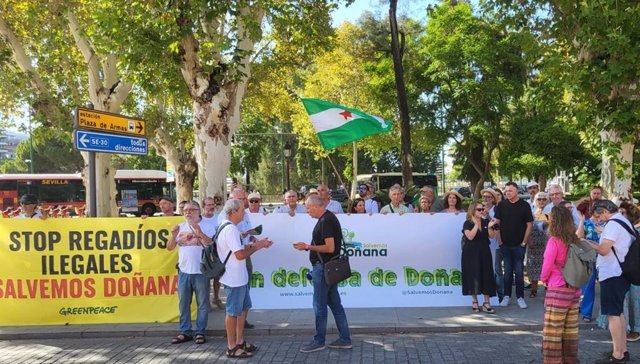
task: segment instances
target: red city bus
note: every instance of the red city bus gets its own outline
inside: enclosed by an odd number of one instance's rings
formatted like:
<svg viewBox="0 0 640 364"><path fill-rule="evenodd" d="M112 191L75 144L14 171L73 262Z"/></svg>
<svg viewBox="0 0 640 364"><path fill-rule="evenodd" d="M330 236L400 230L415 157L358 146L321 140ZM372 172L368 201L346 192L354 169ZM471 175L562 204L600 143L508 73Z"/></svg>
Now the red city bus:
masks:
<svg viewBox="0 0 640 364"><path fill-rule="evenodd" d="M43 209L69 207L83 207L86 203L86 191L80 173L74 174L0 174L0 211L4 211L10 207L18 209L20 196L28 193L36 195ZM161 196L165 195L174 196L174 184L167 181L166 172L157 170L117 170L115 176L117 191L116 200L122 212L129 212L136 215L145 214L151 216L159 210L158 203ZM124 204L121 202L124 196Z"/></svg>

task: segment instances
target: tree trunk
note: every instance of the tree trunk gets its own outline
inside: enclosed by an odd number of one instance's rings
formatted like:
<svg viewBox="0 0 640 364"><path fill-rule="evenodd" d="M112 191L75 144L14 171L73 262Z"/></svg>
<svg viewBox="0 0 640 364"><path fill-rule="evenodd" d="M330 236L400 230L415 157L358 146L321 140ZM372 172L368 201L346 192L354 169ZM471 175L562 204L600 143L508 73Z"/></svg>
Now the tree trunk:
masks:
<svg viewBox="0 0 640 364"><path fill-rule="evenodd" d="M117 55L111 54L101 57L85 37L73 12L69 10L66 14L70 31L74 38L77 47L84 57L88 72L88 85L89 99L94 106L96 110L119 114L123 101L128 97L134 83L124 81L118 74L118 62ZM114 177L116 172L111 163L110 154L96 153L95 165L96 171L96 197L97 201L96 216L101 217L107 217L118 216L115 200L116 190ZM86 167L84 180L87 196L91 196L91 187L88 182L88 172ZM82 153L85 162L88 167L88 153ZM93 211L93 207L87 197L88 211Z"/></svg>
<svg viewBox="0 0 640 364"><path fill-rule="evenodd" d="M540 175L537 179L537 181L539 185L539 190L541 191L545 191L547 186L547 176L545 175Z"/></svg>
<svg viewBox="0 0 640 364"><path fill-rule="evenodd" d="M633 155L635 144L630 142L623 142L618 131L602 131L601 136L603 144L602 163L602 186L608 199L621 198L626 198L628 199L632 197L632 179L632 171ZM619 145L619 150L614 154L607 150L607 146L614 146Z"/></svg>
<svg viewBox="0 0 640 364"><path fill-rule="evenodd" d="M406 188L413 186L412 169L412 161L409 108L407 100L402 61L402 51L398 36L399 35L396 16L397 0L391 0L389 12L391 35L391 47L393 58L395 79L397 94L397 99L400 116L401 134L401 157L403 180ZM404 45L404 35L403 37L403 47Z"/></svg>
<svg viewBox="0 0 640 364"><path fill-rule="evenodd" d="M192 159L190 164L183 164L173 169L177 172L175 174L176 190L176 201L189 201L193 200L193 191L197 166L195 159ZM200 196L200 201L201 201L207 196Z"/></svg>
<svg viewBox="0 0 640 364"><path fill-rule="evenodd" d="M166 159L167 163L175 173L176 193L176 199L179 201L189 201L193 200L193 191L195 178L198 168L194 155L192 151L186 151L182 141L179 142L179 147L175 146L172 136L162 127L159 127L154 131L155 137L150 140L159 155L161 155ZM207 196L200 196L202 199Z"/></svg>
<svg viewBox="0 0 640 364"><path fill-rule="evenodd" d="M482 190L484 186L485 179L484 175L480 177L475 184L474 191L472 191L472 195L474 200L476 200L480 198L480 193Z"/></svg>

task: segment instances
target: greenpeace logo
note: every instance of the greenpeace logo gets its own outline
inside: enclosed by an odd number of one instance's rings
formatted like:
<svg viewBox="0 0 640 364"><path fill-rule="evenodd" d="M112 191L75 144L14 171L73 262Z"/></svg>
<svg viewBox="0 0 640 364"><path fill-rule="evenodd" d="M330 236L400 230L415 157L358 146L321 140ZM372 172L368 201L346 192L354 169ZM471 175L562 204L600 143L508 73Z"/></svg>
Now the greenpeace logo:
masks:
<svg viewBox="0 0 640 364"><path fill-rule="evenodd" d="M370 257L387 256L387 244L383 243L365 243L354 241L355 236L355 232L351 231L347 229L343 229L343 244L341 249L341 253L350 257L354 256L359 257Z"/></svg>
<svg viewBox="0 0 640 364"><path fill-rule="evenodd" d="M59 310L59 314L63 316L80 315L88 315L111 314L115 314L118 306L91 306L87 307L64 307Z"/></svg>

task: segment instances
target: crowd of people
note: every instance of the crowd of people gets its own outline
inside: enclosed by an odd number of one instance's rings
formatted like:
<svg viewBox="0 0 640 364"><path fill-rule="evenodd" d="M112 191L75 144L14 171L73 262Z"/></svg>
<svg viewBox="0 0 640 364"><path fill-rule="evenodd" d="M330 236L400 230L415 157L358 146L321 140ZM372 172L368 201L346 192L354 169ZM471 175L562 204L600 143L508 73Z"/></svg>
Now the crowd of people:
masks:
<svg viewBox="0 0 640 364"><path fill-rule="evenodd" d="M594 321L595 284L600 284L600 311L597 316L598 323L610 331L614 348L597 363L625 363L630 359L625 342L640 340L640 286L631 285L622 275L621 264L634 237L628 232L640 229L640 208L631 201L614 202L603 199L603 190L598 185L592 188L589 196L573 202L565 201L562 187L553 183L543 192L535 181L527 184L529 202L520 198L517 184L509 181L503 190L487 188L481 191L481 200L470 202L462 229L462 295L472 296L472 312L497 313L489 298L497 296L500 307L509 306L514 285L517 306L526 310L525 289L525 269L530 286L529 299L538 296L540 281L545 287L545 302L543 336L543 357L545 363L577 363L578 320ZM205 198L201 206L197 201L183 201L178 208L178 214L184 216L185 221L173 227L167 249L178 249L178 288L181 332L171 340L175 344L193 340L198 344L204 343L209 309L213 305L226 311L227 355L232 358L249 358L258 347L245 341L244 329L253 327L247 319L251 307L250 280L252 273L251 255L273 243L269 238L256 238L260 233L251 228L250 213L266 213L259 192L246 193L242 188L234 188L220 211L220 202L212 197ZM308 278L314 283L313 307L316 318L316 333L312 341L300 349L303 353L321 350L328 346L345 350L352 347L348 324L336 285L326 286L324 279L324 263L340 253L343 235L336 214L344 213L341 205L330 198L328 187L322 184L308 192L305 203L301 204L295 191L285 191L282 204L273 213L299 214L305 213L318 220L309 244L302 242L293 243L294 250L308 251L312 269ZM432 187L424 186L412 201L406 201L404 188L396 184L389 189L389 204L382 206L376 197L374 184L360 185L348 214L463 213L463 196L451 190L438 199ZM570 248L579 239L586 239L598 255L592 276L584 287L573 287L565 281L562 270ZM211 284L200 272L201 250L215 240L220 258L225 260L226 270L223 276ZM16 218L47 218L49 214L37 211L38 200L32 195L23 195L20 200L21 209ZM326 346L327 306L331 308L340 338ZM159 204L162 216L177 216L175 202L169 197L161 197ZM190 313L193 296L196 300L196 323L193 331ZM224 288L227 301L223 305L219 291Z"/></svg>
<svg viewBox="0 0 640 364"><path fill-rule="evenodd" d="M249 194L239 188L234 188L221 211L217 213L215 198L208 197L203 200L203 210L196 201L187 201L182 209L185 221L173 227L167 250L178 249L179 334L172 339L172 344L179 344L193 340L197 345L206 342L205 332L210 304L225 310L225 326L227 341L226 355L230 358L250 358L259 347L246 341L244 330L253 327L247 320L252 304L250 294L250 278L252 274L251 256L258 251L269 247L274 243L267 237L258 239L259 231L251 226L250 213L263 213L259 207L260 195L256 191ZM328 208L329 204L320 197L321 185L318 192L307 197L304 207L299 208L296 194L284 193L285 204L277 212L290 214L307 213L318 221L312 233L310 244L303 242L292 243L294 249L309 252L309 258L313 268L308 279L312 280L314 289L313 306L316 317L316 333L309 343L300 348L300 352L314 352L325 348L348 349L352 347L347 318L338 293L336 283L330 286L325 283L323 262L331 259L340 253L342 242L342 231L339 221ZM225 273L218 279L214 279L212 284L200 273L201 250L215 241L218 255L225 265ZM326 345L327 307L331 309L339 331L339 338L331 343ZM196 300L196 320L194 331L191 319L191 305L194 295ZM224 288L226 304L222 303L219 296L220 285ZM209 300L213 284L213 300ZM164 198L170 204L174 202L168 198Z"/></svg>
<svg viewBox="0 0 640 364"><path fill-rule="evenodd" d="M524 296L524 264L526 255L527 276L530 282L530 298L537 297L539 281L545 285L545 304L543 332L543 363L578 363L578 322L581 316L585 322L592 322L596 280L600 285L600 321L609 329L613 344L612 350L595 363L625 363L630 360L626 342L640 340L640 286L631 285L623 276L621 265L634 238L633 229L640 229L640 208L631 201L614 202L602 199L602 187L594 186L589 196L578 200L575 204L565 200L561 186L553 184L548 187L546 192L540 191L537 182L531 182L526 186L531 198L529 203L519 198L516 183L508 182L505 188L503 200L494 190L482 190L483 202L471 202L463 228L462 267L462 292L472 297L472 311L495 313L489 302L490 297L498 295L500 306L509 306L514 277L518 307L525 309L527 305ZM562 267L566 264L570 245L574 244L584 238L597 253L595 268L588 282L582 287L572 287L565 279ZM497 244L493 263L490 249L493 238ZM479 307L478 295L484 296L484 303ZM455 200L448 202L452 212Z"/></svg>

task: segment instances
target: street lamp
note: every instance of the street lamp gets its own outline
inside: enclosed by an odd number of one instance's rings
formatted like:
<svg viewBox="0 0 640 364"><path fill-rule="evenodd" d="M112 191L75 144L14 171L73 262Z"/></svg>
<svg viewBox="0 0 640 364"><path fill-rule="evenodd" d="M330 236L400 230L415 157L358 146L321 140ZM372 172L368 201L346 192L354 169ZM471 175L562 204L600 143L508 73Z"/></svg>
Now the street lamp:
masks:
<svg viewBox="0 0 640 364"><path fill-rule="evenodd" d="M291 190L290 185L290 159L292 152L292 147L290 143L286 142L284 146L283 152L285 157L286 163L286 179L287 191Z"/></svg>

